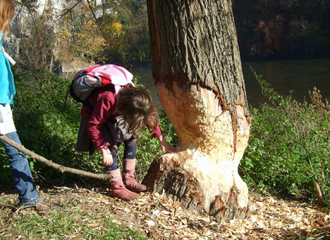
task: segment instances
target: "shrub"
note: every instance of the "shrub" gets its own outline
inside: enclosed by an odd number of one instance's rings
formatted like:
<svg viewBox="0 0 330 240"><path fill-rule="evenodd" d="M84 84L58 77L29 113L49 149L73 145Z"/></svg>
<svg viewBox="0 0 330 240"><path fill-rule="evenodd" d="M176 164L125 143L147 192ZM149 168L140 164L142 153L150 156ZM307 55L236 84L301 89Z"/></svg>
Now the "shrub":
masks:
<svg viewBox="0 0 330 240"><path fill-rule="evenodd" d="M285 98L281 96L275 91L270 86L266 81L261 80L261 84L265 93L269 98L273 104L266 104L257 109L251 109L251 113L253 118L249 145L246 150L240 166L248 173L242 177L252 186L257 186L259 190L279 194L286 194L293 195L299 198L309 198L315 195L313 181L318 182L327 199L330 197L330 184L329 180L330 166L328 159L330 155L329 145L330 113L322 103L322 98L316 89L310 94L314 102L310 104L306 102L299 103L289 97ZM323 110L319 109L323 106Z"/></svg>

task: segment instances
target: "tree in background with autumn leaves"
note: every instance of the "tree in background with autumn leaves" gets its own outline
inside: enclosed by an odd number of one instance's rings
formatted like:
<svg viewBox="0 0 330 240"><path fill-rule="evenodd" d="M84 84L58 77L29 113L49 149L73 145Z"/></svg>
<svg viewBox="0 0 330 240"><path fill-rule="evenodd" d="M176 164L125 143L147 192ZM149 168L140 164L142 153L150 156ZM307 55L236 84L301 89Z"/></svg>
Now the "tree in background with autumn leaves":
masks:
<svg viewBox="0 0 330 240"><path fill-rule="evenodd" d="M145 1L126 0L118 1L106 1L96 6L94 1L79 0L69 1L61 11L49 1L41 10L37 0L27 0L23 2L16 1L16 16L12 28L14 34L19 40L19 57L16 57L20 66L27 69L47 67L51 71L58 68L64 63L81 68L87 64L115 62L126 65L128 62L135 61L141 62L150 59L149 33L148 31L146 5Z"/></svg>
<svg viewBox="0 0 330 240"><path fill-rule="evenodd" d="M119 2L109 1L100 6L96 7L89 2L82 2L74 8L69 8L69 10L63 18L64 27L59 31L62 41L59 57L60 61L67 61L71 62L73 59L86 60L94 62L118 62L126 64L131 61L141 61L145 60L146 56L150 56L149 35L147 25L146 5L144 1L139 1L126 0ZM97 17L97 14L102 16Z"/></svg>
<svg viewBox="0 0 330 240"><path fill-rule="evenodd" d="M132 62L145 62L150 60L150 50L146 3L145 0L135 0L105 1L100 5L95 6L94 1L80 0L70 0L61 12L54 14L54 6L49 2L41 14L36 11L37 0L25 0L24 3L16 2L17 18L25 18L19 20L20 24L14 24L12 29L16 36L20 39L19 43L20 55L18 61L24 68L47 67L52 70L63 63L77 63L78 68L87 64L100 63L119 63L126 66ZM232 0L241 56L243 60L264 60L315 57L328 57L330 53L330 0L308 0L304 1L288 0Z"/></svg>
<svg viewBox="0 0 330 240"><path fill-rule="evenodd" d="M233 0L233 7L240 49L243 60L283 59L292 58L319 57L327 57L330 53L330 1L324 0L307 0L303 1L289 0Z"/></svg>
<svg viewBox="0 0 330 240"><path fill-rule="evenodd" d="M243 60L260 60L317 57L328 57L330 53L330 1L326 0L308 0L304 1L290 0L232 0L235 21L241 55ZM90 7L85 8L83 17L87 20L92 21L93 32L94 36L90 36L92 44L100 46L98 47L94 46L96 51L95 58L97 60L119 61L124 63L132 61L142 62L150 57L149 33L148 29L146 4L144 0L124 0L120 1L106 1L102 6L103 10L103 16L96 21L92 16ZM87 35L82 33L80 38L83 43L89 40L82 38ZM104 41L92 41L97 35ZM75 53L76 48L74 46L70 52ZM80 2L81 5L87 5L87 3ZM73 0L72 4L78 3ZM87 29L87 33L91 32Z"/></svg>

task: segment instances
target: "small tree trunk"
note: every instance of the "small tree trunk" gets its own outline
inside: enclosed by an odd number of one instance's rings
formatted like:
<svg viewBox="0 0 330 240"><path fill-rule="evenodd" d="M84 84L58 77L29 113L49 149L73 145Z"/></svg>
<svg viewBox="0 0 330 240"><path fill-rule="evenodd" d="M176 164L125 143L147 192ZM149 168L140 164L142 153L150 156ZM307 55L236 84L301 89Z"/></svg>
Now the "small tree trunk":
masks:
<svg viewBox="0 0 330 240"><path fill-rule="evenodd" d="M323 199L322 192L320 188L318 183L314 181L313 182L314 188L315 188L319 203L319 206L322 207L323 205Z"/></svg>

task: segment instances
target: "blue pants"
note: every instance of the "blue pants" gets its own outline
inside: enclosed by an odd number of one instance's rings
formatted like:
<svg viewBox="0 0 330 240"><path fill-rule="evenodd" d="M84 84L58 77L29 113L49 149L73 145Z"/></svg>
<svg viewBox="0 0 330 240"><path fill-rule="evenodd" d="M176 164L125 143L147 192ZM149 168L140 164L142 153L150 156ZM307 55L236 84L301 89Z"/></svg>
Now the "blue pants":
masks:
<svg viewBox="0 0 330 240"><path fill-rule="evenodd" d="M124 141L125 148L124 153L124 161L127 159L135 159L136 157L136 140L133 136L129 139ZM118 169L117 161L118 157L117 150L118 150L118 146L113 144L112 143L109 147L111 153L113 158L113 163L111 166L107 166L105 170L110 171Z"/></svg>
<svg viewBox="0 0 330 240"><path fill-rule="evenodd" d="M33 180L29 164L24 154L18 151L17 149L6 143L1 141L4 144L6 152L9 158L10 169L12 173L14 184L18 191L19 196L20 204L26 206L35 205L41 201L38 196L38 192L36 190L33 185ZM5 136L16 142L21 145L18 135L15 131L11 133L5 134Z"/></svg>

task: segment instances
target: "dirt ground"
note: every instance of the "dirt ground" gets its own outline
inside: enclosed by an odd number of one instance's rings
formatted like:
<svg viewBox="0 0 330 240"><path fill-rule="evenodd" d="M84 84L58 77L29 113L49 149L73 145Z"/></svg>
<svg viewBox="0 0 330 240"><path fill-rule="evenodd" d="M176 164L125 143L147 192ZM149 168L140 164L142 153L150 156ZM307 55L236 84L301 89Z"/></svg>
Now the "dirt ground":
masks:
<svg viewBox="0 0 330 240"><path fill-rule="evenodd" d="M76 209L87 211L106 211L118 225L130 225L144 233L147 238L152 239L310 239L330 239L330 216L325 214L322 210L317 207L304 202L300 202L281 199L273 196L262 196L255 193L249 193L249 203L250 213L247 219L243 220L233 220L229 222L220 222L204 213L188 211L180 207L180 203L172 200L163 194L159 194L141 193L139 199L129 202L125 202L110 196L110 191L106 185L96 187L80 187L76 186L68 187L64 186L38 189L41 199L45 202L51 205L54 211L59 208L68 209L73 212ZM15 192L3 193L0 196L1 200L9 200L18 198ZM8 215L8 211L13 211L12 206L0 205L0 215Z"/></svg>

